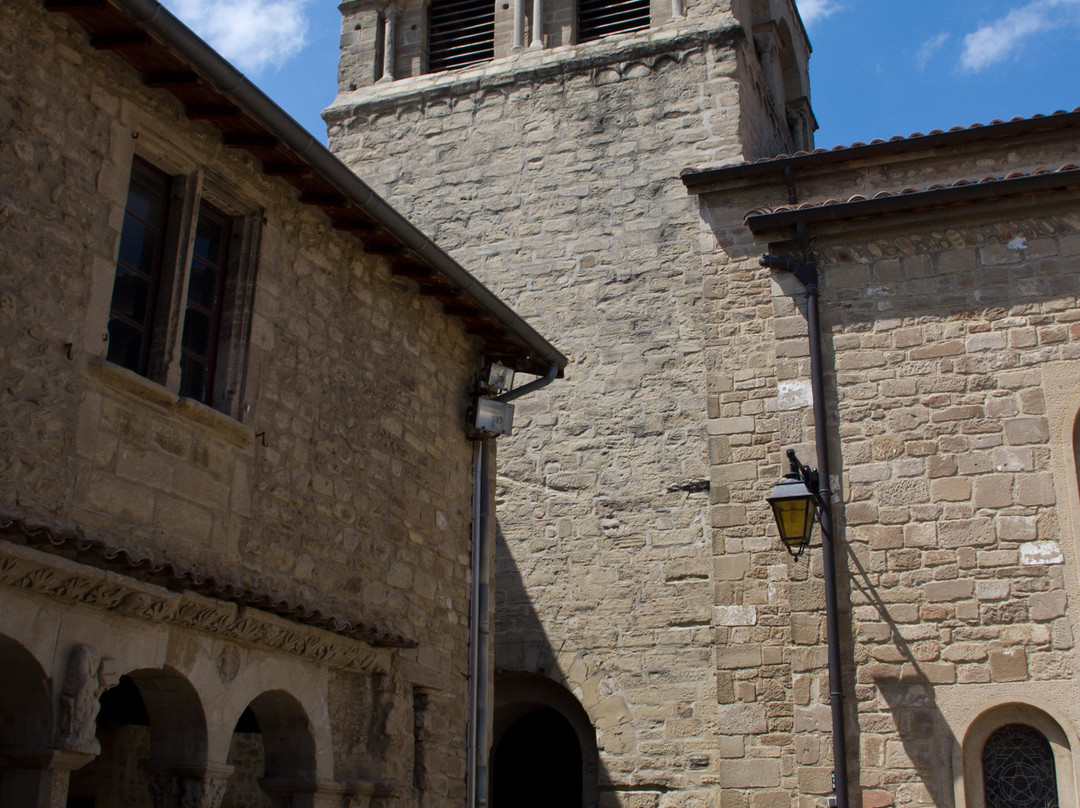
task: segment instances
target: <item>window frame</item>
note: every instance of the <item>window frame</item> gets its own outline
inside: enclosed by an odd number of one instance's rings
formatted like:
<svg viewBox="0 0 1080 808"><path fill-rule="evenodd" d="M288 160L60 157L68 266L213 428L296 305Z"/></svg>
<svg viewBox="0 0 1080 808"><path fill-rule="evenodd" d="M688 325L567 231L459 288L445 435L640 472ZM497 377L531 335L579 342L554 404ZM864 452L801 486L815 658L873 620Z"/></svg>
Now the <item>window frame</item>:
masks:
<svg viewBox="0 0 1080 808"><path fill-rule="evenodd" d="M152 316L148 329L149 348L139 370L117 362L108 357L112 316L112 298L118 274L120 244L124 239L122 225L110 285L109 324L106 329L105 359L157 383L179 397L199 402L240 421L251 324L251 312L263 216L261 209L244 209L230 193L232 186L202 167L176 170L175 161L133 152L126 187L129 191L136 173L151 172L166 178L169 189L166 235L159 246L161 253ZM182 395L183 338L198 225L204 215L211 215L228 226L218 287L219 300L210 345L208 376L201 396ZM127 199L125 195L123 224L127 224Z"/></svg>
<svg viewBox="0 0 1080 808"><path fill-rule="evenodd" d="M1039 707L1025 703L1009 702L992 708L984 712L973 721L964 735L961 752L962 775L958 779L957 808L980 808L985 805L984 776L982 761L983 750L990 736L999 729L1010 724L1023 724L1040 732L1049 742L1054 757L1059 805L1076 805L1077 793L1070 736L1063 730L1062 725L1047 712Z"/></svg>

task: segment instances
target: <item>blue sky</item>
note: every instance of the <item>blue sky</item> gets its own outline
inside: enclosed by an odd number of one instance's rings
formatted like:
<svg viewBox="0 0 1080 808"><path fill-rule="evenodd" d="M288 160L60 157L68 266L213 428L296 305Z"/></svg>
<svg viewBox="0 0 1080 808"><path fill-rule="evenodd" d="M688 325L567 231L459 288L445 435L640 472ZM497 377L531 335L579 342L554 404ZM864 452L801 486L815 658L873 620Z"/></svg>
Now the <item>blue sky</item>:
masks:
<svg viewBox="0 0 1080 808"><path fill-rule="evenodd" d="M1016 116L1024 116L1080 107L1080 0L797 0L812 43L811 76L812 105L819 123L816 145L825 147ZM289 113L325 143L325 132L318 113L334 99L340 15L335 0L163 0L165 5L247 75Z"/></svg>

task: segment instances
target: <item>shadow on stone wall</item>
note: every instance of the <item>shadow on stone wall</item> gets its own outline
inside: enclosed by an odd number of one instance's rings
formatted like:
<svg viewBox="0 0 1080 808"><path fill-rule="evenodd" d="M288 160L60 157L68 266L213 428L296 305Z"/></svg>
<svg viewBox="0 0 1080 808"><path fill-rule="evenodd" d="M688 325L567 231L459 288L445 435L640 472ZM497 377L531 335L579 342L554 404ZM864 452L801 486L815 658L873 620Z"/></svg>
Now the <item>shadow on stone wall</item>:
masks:
<svg viewBox="0 0 1080 808"><path fill-rule="evenodd" d="M850 566L852 593L878 612L880 623L888 632L888 637L875 637L877 643L869 647L874 658L861 665L856 691L858 713L862 719L866 738L857 737L865 756L881 762L878 768L896 779L896 783L881 783L890 791L876 791L873 787L863 791L863 808L893 805L893 792L899 797L906 788L924 792L909 795L913 802L929 802L939 808L950 808L954 805L952 758L957 741L936 702L933 678L935 670L932 662L921 662L893 618L862 563L850 546L845 545ZM878 712L864 709L871 695L861 690L870 684L877 690ZM860 621L861 626L869 626L868 621ZM890 719L896 730L887 725Z"/></svg>
<svg viewBox="0 0 1080 808"><path fill-rule="evenodd" d="M520 572L508 547L501 525L497 525L495 571L495 707L492 758L492 766L506 759L498 754L500 742L515 723L529 715L554 710L563 718L576 735L581 748L581 808L598 808L601 789L612 780L599 763L596 722L603 723L612 711L603 709L597 719L586 709L594 706L589 697L588 666L560 641L549 636L534 609ZM523 791L510 802L494 792L492 808L544 805L544 787L557 788L557 773L543 770L543 749L536 751L537 770L535 782L521 784ZM628 714L609 729L617 734L622 724L629 725ZM499 772L492 771L495 784L500 782ZM622 731L632 731L627 725Z"/></svg>

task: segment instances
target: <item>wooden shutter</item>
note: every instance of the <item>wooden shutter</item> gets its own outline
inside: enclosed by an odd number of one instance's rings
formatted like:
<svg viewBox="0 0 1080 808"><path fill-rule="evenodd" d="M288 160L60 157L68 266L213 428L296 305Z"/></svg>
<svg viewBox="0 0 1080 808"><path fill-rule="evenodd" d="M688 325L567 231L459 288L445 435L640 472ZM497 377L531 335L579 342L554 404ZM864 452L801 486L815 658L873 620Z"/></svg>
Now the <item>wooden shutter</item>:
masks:
<svg viewBox="0 0 1080 808"><path fill-rule="evenodd" d="M601 38L610 34L643 29L648 27L650 22L650 7L649 0L578 0L578 42L584 42Z"/></svg>
<svg viewBox="0 0 1080 808"><path fill-rule="evenodd" d="M429 6L428 31L428 71L433 72L457 68L492 59L494 52L494 0L433 0Z"/></svg>

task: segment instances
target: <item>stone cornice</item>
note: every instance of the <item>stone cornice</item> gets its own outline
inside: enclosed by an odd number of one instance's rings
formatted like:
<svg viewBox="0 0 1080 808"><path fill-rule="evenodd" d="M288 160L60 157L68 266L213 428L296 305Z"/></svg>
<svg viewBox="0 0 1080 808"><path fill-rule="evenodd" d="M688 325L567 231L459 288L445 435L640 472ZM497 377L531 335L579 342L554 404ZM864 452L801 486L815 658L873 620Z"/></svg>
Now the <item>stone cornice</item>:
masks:
<svg viewBox="0 0 1080 808"><path fill-rule="evenodd" d="M188 592L176 592L117 573L92 567L55 555L9 542L0 542L0 586L44 596L70 604L83 605L122 616L175 626L280 653L285 653L332 667L360 673L384 673L390 669L391 651L320 629L293 622L259 610Z"/></svg>
<svg viewBox="0 0 1080 808"><path fill-rule="evenodd" d="M655 61L664 57L681 61L685 52L702 50L705 46L732 44L746 35L744 29L732 17L682 24L582 44L542 50L525 49L520 53L464 69L417 76L363 88L339 95L322 114L329 125L354 115L384 108L396 108L403 104L450 95L456 96L512 83L544 80L556 75L575 73L639 61ZM700 28L701 23L712 23L714 27Z"/></svg>

